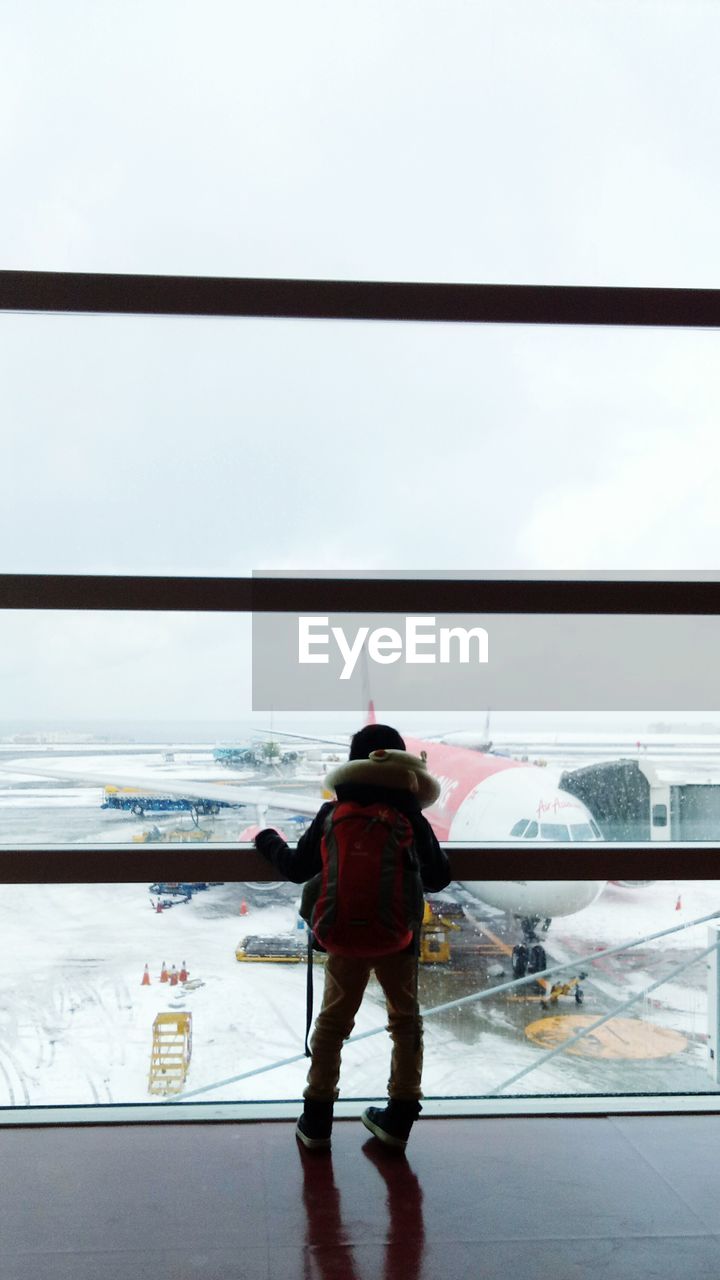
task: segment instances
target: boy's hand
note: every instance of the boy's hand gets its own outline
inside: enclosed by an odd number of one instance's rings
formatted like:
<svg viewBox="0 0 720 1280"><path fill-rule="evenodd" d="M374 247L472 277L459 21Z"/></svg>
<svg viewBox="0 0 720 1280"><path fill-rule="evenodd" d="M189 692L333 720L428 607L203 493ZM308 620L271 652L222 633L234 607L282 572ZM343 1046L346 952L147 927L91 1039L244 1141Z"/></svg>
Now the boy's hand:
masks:
<svg viewBox="0 0 720 1280"><path fill-rule="evenodd" d="M272 844L277 839L278 833L274 828L265 828L255 834L253 840L254 846L259 852L263 852L263 845L267 846L268 840Z"/></svg>

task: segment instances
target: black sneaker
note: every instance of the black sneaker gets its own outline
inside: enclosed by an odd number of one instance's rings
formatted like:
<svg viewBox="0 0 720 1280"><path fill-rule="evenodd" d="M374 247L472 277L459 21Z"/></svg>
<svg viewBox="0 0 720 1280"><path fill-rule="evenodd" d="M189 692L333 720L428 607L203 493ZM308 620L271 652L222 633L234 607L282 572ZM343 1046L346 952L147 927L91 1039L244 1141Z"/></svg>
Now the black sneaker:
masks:
<svg viewBox="0 0 720 1280"><path fill-rule="evenodd" d="M331 1145L331 1135L333 1119L333 1101L310 1099L305 1099L304 1110L296 1125L296 1136L307 1149L328 1149Z"/></svg>
<svg viewBox="0 0 720 1280"><path fill-rule="evenodd" d="M371 1133L387 1145L400 1149L405 1149L412 1126L422 1109L420 1103L415 1100L406 1100L390 1099L386 1108L368 1107L362 1115L362 1122Z"/></svg>

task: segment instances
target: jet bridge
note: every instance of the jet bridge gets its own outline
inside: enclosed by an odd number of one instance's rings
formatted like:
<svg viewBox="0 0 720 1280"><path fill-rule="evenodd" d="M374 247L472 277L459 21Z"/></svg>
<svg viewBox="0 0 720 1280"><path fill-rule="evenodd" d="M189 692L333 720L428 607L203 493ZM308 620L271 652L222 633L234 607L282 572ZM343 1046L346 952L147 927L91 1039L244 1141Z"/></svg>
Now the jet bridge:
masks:
<svg viewBox="0 0 720 1280"><path fill-rule="evenodd" d="M607 761L563 772L559 787L577 797L588 807L601 829L604 838L609 841L717 841L720 837L720 770L714 763L705 768L696 764L671 767L648 760L619 759L615 761Z"/></svg>

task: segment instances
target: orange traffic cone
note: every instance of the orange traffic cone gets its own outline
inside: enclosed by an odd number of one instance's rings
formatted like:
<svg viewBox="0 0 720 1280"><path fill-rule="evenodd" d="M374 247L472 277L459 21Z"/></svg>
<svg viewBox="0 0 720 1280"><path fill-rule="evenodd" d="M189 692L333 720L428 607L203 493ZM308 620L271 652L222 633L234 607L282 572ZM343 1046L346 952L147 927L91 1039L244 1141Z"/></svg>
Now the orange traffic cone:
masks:
<svg viewBox="0 0 720 1280"><path fill-rule="evenodd" d="M682 910L682 898L679 894L676 902L675 909L677 911Z"/></svg>
<svg viewBox="0 0 720 1280"><path fill-rule="evenodd" d="M170 973L169 977L169 981L170 985L174 986L178 984L178 975L177 970L175 965L173 963Z"/></svg>
<svg viewBox="0 0 720 1280"><path fill-rule="evenodd" d="M163 960L162 964L159 982L164 983L168 983L168 972L166 968L165 962Z"/></svg>
<svg viewBox="0 0 720 1280"><path fill-rule="evenodd" d="M239 913L244 916L248 913L248 907L246 901L243 899L240 904Z"/></svg>
<svg viewBox="0 0 720 1280"><path fill-rule="evenodd" d="M145 986L147 985L151 985L151 981L149 973L148 965L146 964L144 969L144 973L142 978L141 985Z"/></svg>
<svg viewBox="0 0 720 1280"><path fill-rule="evenodd" d="M186 982L188 977L188 971L184 960L179 974L179 981L182 983Z"/></svg>
<svg viewBox="0 0 720 1280"><path fill-rule="evenodd" d="M158 914L163 912L163 907L160 901L158 901L155 909Z"/></svg>

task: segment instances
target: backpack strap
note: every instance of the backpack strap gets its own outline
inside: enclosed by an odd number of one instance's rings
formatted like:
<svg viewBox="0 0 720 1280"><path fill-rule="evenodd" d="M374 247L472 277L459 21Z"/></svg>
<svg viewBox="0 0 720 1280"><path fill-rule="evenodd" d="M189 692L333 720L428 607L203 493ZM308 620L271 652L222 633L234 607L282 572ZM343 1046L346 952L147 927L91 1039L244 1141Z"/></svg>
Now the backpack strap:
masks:
<svg viewBox="0 0 720 1280"><path fill-rule="evenodd" d="M308 1043L313 1013L313 935L312 930L308 927L307 977L306 990L306 1021L305 1044L304 1048L306 1057L312 1057Z"/></svg>
<svg viewBox="0 0 720 1280"><path fill-rule="evenodd" d="M334 810L331 810L326 817L323 828L323 834L326 850L326 871L327 877L324 896L322 919L315 922L321 931L332 926L335 921L337 898L338 872L338 850L333 821Z"/></svg>
<svg viewBox="0 0 720 1280"><path fill-rule="evenodd" d="M407 919L414 922L414 936L416 948L416 953L419 957L420 943L420 936L425 903L424 890L419 861L414 840L408 851L409 865L404 878L404 899Z"/></svg>

